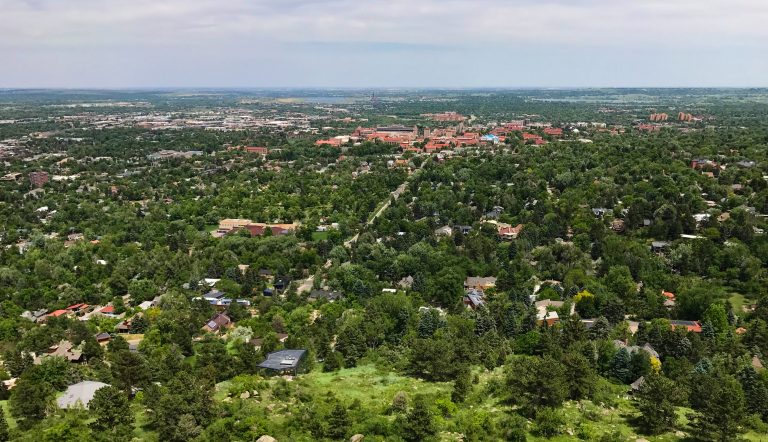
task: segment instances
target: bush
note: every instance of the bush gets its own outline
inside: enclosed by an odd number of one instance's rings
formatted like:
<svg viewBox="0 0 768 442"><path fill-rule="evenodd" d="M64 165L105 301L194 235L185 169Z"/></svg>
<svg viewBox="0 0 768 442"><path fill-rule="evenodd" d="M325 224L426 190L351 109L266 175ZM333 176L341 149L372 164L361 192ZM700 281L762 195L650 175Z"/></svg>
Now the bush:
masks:
<svg viewBox="0 0 768 442"><path fill-rule="evenodd" d="M560 410L554 408L546 407L538 410L536 414L535 423L536 432L541 436L549 438L556 436L562 433L565 422Z"/></svg>

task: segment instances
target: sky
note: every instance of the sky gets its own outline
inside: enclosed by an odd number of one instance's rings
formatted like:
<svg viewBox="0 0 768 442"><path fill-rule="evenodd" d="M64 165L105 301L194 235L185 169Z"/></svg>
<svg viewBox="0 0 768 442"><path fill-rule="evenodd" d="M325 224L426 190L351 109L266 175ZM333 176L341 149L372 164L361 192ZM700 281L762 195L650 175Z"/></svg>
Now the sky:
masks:
<svg viewBox="0 0 768 442"><path fill-rule="evenodd" d="M0 88L142 88L165 87L197 88L280 87L439 87L462 88L485 87L768 87L768 0L175 0L0 0Z"/></svg>

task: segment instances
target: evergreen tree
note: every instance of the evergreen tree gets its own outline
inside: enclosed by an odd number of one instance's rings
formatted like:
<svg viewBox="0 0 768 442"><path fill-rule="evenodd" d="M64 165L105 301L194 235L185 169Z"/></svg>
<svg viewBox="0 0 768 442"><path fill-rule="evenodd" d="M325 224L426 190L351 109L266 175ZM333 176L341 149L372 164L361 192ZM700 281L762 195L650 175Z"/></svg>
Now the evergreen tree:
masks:
<svg viewBox="0 0 768 442"><path fill-rule="evenodd" d="M344 439L349 431L351 424L350 419L346 407L339 403L337 403L333 408L328 416L327 421L328 425L327 430L327 437L336 440Z"/></svg>
<svg viewBox="0 0 768 442"><path fill-rule="evenodd" d="M130 408L129 400L126 394L116 387L112 386L107 386L96 391L93 398L89 404L89 408L95 420L91 425L94 430L102 436L106 433L109 433L109 439L114 440L130 440L132 436L133 414Z"/></svg>
<svg viewBox="0 0 768 442"><path fill-rule="evenodd" d="M699 376L695 379L692 404L696 412L693 422L693 427L699 431L699 435L717 441L723 442L737 439L739 434L744 431L742 425L745 415L745 401L743 389L740 384L732 375L709 375Z"/></svg>
<svg viewBox="0 0 768 442"><path fill-rule="evenodd" d="M10 432L8 424L6 418L4 409L0 406L0 442L5 442L10 440Z"/></svg>
<svg viewBox="0 0 768 442"><path fill-rule="evenodd" d="M626 348L622 348L613 356L612 364L611 375L616 379L626 384L632 382L631 378L631 369L630 365L631 361L631 356Z"/></svg>
<svg viewBox="0 0 768 442"><path fill-rule="evenodd" d="M422 395L417 395L414 399L412 407L410 411L404 418L400 418L399 424L402 437L409 442L418 442L432 440L436 432L434 420L425 397Z"/></svg>
<svg viewBox="0 0 768 442"><path fill-rule="evenodd" d="M673 400L679 393L678 389L675 382L661 375L654 374L650 374L645 377L640 390L635 394L636 401L636 405L641 414L639 420L643 428L651 434L661 433L673 428L676 419L675 408Z"/></svg>
<svg viewBox="0 0 768 442"><path fill-rule="evenodd" d="M11 412L19 421L20 428L26 429L45 418L51 404L54 392L48 383L34 379L22 377L13 390L9 402Z"/></svg>
<svg viewBox="0 0 768 442"><path fill-rule="evenodd" d="M454 403L459 403L463 402L471 391L472 387L471 380L471 373L468 367L465 366L459 370L454 381L451 399Z"/></svg>
<svg viewBox="0 0 768 442"><path fill-rule="evenodd" d="M743 388L745 396L747 410L751 413L758 414L763 421L768 421L768 388L755 369L750 366L746 366L738 372L737 377Z"/></svg>

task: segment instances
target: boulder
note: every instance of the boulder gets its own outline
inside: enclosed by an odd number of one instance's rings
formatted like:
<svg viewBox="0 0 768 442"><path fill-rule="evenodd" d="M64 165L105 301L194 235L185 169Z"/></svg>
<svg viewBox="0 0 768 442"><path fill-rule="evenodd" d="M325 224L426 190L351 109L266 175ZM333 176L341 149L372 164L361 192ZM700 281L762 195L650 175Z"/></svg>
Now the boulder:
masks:
<svg viewBox="0 0 768 442"><path fill-rule="evenodd" d="M364 435L360 434L354 434L349 440L349 442L359 442L363 440L364 439Z"/></svg>
<svg viewBox="0 0 768 442"><path fill-rule="evenodd" d="M263 435L259 439L258 438L256 442L276 442L278 441L274 438L268 435Z"/></svg>

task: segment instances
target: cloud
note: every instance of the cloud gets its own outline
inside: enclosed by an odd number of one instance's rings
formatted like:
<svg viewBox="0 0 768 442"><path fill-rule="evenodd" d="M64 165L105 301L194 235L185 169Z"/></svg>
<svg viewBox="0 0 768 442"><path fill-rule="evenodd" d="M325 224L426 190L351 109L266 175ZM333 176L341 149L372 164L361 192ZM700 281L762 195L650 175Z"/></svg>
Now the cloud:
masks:
<svg viewBox="0 0 768 442"><path fill-rule="evenodd" d="M0 0L0 58L14 62L0 73L0 86L14 86L33 80L41 83L67 85L85 77L109 86L108 75L129 82L133 77L145 82L152 72L172 72L184 67L195 72L179 73L178 83L194 83L230 77L231 72L245 66L262 71L257 81L276 83L290 77L304 84L297 75L315 67L335 72L334 86L357 80L337 67L344 63L353 74L371 76L377 69L397 72L402 83L429 83L428 74L437 80L454 74L456 86L490 77L503 84L510 69L541 70L541 66L560 66L560 84L568 84L580 71L591 72L597 82L617 82L632 76L622 67L603 62L613 60L634 67L631 55L660 69L686 59L685 70L703 69L712 60L721 66L711 74L724 75L723 84L765 82L755 73L748 79L745 72L725 73L723 64L747 63L738 69L750 71L766 66L759 55L768 53L768 2L757 0L471 0ZM251 76L238 79L239 85L259 86ZM59 72L45 77L40 71L54 64ZM554 59L553 54L571 64L572 74ZM439 75L424 62L444 66ZM590 71L586 58L602 69ZM523 72L508 80L527 78ZM519 61L520 56L528 57L529 64ZM496 71L495 77L483 69ZM63 78L69 71L74 78ZM751 51L754 59L744 56Z"/></svg>

